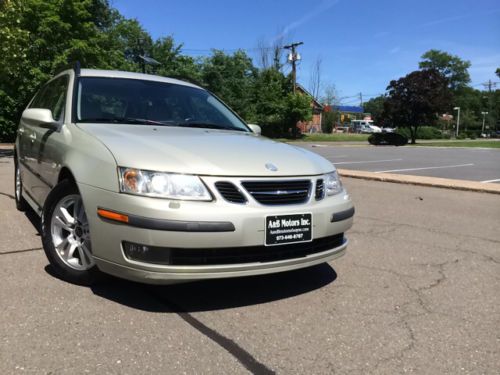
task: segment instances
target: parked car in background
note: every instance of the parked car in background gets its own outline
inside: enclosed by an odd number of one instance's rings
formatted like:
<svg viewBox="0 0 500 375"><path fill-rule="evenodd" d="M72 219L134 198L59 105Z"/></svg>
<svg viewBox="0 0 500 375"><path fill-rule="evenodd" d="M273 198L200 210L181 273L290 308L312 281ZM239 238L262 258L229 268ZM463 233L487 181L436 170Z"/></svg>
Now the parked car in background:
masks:
<svg viewBox="0 0 500 375"><path fill-rule="evenodd" d="M303 149L261 137L259 126L247 124L220 100L200 87L174 79L142 74L76 68L62 72L42 87L22 114L15 146L15 198L18 209L23 210L29 205L41 216L42 240L46 255L57 275L72 282L86 284L94 282L102 272L146 283L168 283L263 274L292 270L329 261L344 254L348 243L344 233L352 226L354 207L333 165L321 156Z"/></svg>
<svg viewBox="0 0 500 375"><path fill-rule="evenodd" d="M387 133L374 133L368 138L368 142L373 145L386 145L403 146L408 143L408 139L406 136L396 133L385 132Z"/></svg>

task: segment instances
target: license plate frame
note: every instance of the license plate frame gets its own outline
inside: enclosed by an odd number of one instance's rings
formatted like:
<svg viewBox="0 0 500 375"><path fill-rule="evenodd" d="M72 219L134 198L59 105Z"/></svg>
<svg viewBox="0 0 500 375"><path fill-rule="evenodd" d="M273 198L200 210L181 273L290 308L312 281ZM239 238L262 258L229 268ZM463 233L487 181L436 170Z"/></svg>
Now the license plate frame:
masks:
<svg viewBox="0 0 500 375"><path fill-rule="evenodd" d="M312 242L313 238L313 222L312 213L300 213L298 214L290 214L270 215L265 217L265 246L276 246L288 244Z"/></svg>

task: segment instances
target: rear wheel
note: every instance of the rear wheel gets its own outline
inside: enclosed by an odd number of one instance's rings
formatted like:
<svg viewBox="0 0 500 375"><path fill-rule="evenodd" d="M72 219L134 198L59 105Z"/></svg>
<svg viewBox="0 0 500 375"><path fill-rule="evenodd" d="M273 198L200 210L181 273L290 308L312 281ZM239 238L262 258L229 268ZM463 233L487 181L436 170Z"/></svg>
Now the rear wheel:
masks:
<svg viewBox="0 0 500 375"><path fill-rule="evenodd" d="M15 198L16 208L20 211L25 211L27 207L27 203L25 199L22 197L22 189L23 191L22 181L19 168L19 165L17 161L15 161L15 187L14 185L15 191ZM16 156L13 157L16 158Z"/></svg>
<svg viewBox="0 0 500 375"><path fill-rule="evenodd" d="M73 183L65 179L56 186L48 197L42 218L42 234L43 246L48 259L57 275L61 278L70 282L83 285L90 285L98 279L99 273L93 257L90 236L89 224L81 196Z"/></svg>

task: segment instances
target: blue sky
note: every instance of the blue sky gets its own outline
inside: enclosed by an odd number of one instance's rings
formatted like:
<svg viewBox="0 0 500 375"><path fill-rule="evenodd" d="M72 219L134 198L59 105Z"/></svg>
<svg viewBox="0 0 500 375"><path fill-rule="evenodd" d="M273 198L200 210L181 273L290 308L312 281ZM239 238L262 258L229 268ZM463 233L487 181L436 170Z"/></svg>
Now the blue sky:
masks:
<svg viewBox="0 0 500 375"><path fill-rule="evenodd" d="M302 58L298 71L298 81L307 88L312 66L319 56L322 61L322 83L334 83L341 96L350 96L362 92L365 99L384 91L390 80L398 78L418 68L418 62L423 53L431 48L443 50L471 61L472 65L470 72L473 85L481 89L480 83L490 80L500 81L493 72L500 66L500 2L496 0L322 0L315 1L299 0L278 1L268 0L239 1L235 0L167 0L112 0L111 4L128 18L137 18L155 39L161 36L172 35L177 43L183 43L185 54L196 56L208 55L211 47L230 51L238 48L247 49L250 56L254 55L258 40L264 40L270 44L279 35L284 33L286 41L303 41L304 45L299 48ZM345 104L356 104L356 98L343 100Z"/></svg>

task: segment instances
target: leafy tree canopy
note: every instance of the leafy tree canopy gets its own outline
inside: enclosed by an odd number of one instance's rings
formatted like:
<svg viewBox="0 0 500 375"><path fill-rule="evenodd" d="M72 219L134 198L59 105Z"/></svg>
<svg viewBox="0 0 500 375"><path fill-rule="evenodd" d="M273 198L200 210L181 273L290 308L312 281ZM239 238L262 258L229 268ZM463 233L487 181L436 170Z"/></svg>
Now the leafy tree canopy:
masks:
<svg viewBox="0 0 500 375"><path fill-rule="evenodd" d="M384 105L386 98L384 95L381 95L376 97L372 98L363 104L364 112L372 114L371 115L373 120L374 120L375 124L379 125L382 122L383 118Z"/></svg>
<svg viewBox="0 0 500 375"><path fill-rule="evenodd" d="M419 127L425 125L432 125L437 119L437 115L450 106L451 99L451 95L448 85L448 81L440 72L435 69L424 69L426 70L415 71L400 79L391 81L387 88L388 92L388 97L384 104L384 118L390 120L392 124L398 127L408 127L410 131L412 143L415 143L417 132Z"/></svg>
<svg viewBox="0 0 500 375"><path fill-rule="evenodd" d="M470 77L468 70L472 64L469 61L463 60L457 56L452 55L440 50L431 49L422 55L422 60L419 64L419 69L434 69L441 73L445 77L446 77L449 83L449 87L453 90L457 89L466 85L470 82Z"/></svg>

